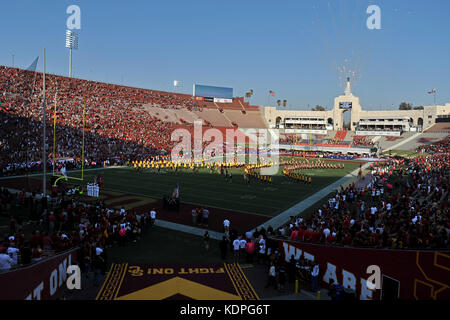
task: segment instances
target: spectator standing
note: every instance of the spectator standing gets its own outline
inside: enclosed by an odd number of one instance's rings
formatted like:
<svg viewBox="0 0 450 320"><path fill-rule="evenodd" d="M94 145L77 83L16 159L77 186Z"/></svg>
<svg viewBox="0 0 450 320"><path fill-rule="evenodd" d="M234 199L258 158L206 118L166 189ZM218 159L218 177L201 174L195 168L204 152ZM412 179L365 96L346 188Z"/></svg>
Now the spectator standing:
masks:
<svg viewBox="0 0 450 320"><path fill-rule="evenodd" d="M208 209L204 208L202 211L202 221L203 225L207 227L208 225L208 221L209 215L210 213Z"/></svg>
<svg viewBox="0 0 450 320"><path fill-rule="evenodd" d="M240 241L240 256L244 256L245 254L245 250L247 242L244 237L245 236L241 236Z"/></svg>
<svg viewBox="0 0 450 320"><path fill-rule="evenodd" d="M198 215L197 211L194 207L194 210L193 208L191 212L192 216L192 223L194 226L197 225L197 221Z"/></svg>
<svg viewBox="0 0 450 320"><path fill-rule="evenodd" d="M221 253L221 258L222 260L226 260L228 248L229 244L227 239L224 235L221 241L220 240L219 246Z"/></svg>
<svg viewBox="0 0 450 320"><path fill-rule="evenodd" d="M279 268L278 275L278 288L280 291L284 290L285 285L286 281L286 270L285 265L283 262Z"/></svg>
<svg viewBox="0 0 450 320"><path fill-rule="evenodd" d="M237 263L239 261L240 245L240 240L241 239L237 238L233 241L233 249L234 259Z"/></svg>
<svg viewBox="0 0 450 320"><path fill-rule="evenodd" d="M203 241L206 252L207 251L209 250L209 243L210 237L208 231L205 231L205 233L203 237Z"/></svg>
<svg viewBox="0 0 450 320"><path fill-rule="evenodd" d="M150 223L152 227L155 223L156 219L156 211L154 207L150 212Z"/></svg>
<svg viewBox="0 0 450 320"><path fill-rule="evenodd" d="M328 296L330 297L332 301L336 301L336 284L334 283L334 279L330 279L330 283L328 292Z"/></svg>
<svg viewBox="0 0 450 320"><path fill-rule="evenodd" d="M276 279L276 269L274 264L272 263L269 269L268 281L265 287L266 288L272 286L276 289L277 288Z"/></svg>
<svg viewBox="0 0 450 320"><path fill-rule="evenodd" d="M247 263L253 263L253 258L255 249L255 245L254 242L249 239L248 238L245 248L247 259Z"/></svg>
<svg viewBox="0 0 450 320"><path fill-rule="evenodd" d="M317 292L318 288L319 269L319 266L317 262L314 262L314 265L311 271L312 290L313 292Z"/></svg>
<svg viewBox="0 0 450 320"><path fill-rule="evenodd" d="M230 232L229 231L230 225L230 221L227 219L226 218L223 222L224 229L224 233Z"/></svg>
<svg viewBox="0 0 450 320"><path fill-rule="evenodd" d="M14 244L12 244L8 247L7 252L9 256L10 256L13 261L14 266L15 265L18 265L18 261L19 249L16 248Z"/></svg>
<svg viewBox="0 0 450 320"><path fill-rule="evenodd" d="M7 254L6 249L5 247L0 254L0 272L10 270L11 268L14 264L14 260Z"/></svg>

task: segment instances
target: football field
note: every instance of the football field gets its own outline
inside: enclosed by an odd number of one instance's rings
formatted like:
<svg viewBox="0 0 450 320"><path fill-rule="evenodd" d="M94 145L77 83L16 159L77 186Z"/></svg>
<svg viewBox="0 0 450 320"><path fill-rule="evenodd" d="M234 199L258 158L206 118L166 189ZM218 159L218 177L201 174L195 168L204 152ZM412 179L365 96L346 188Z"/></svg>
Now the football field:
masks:
<svg viewBox="0 0 450 320"><path fill-rule="evenodd" d="M298 172L312 177L312 184L307 184L291 181L282 174L282 168L280 168L277 175L273 176L273 182L269 184L251 180L250 185L246 184L243 177L243 169L236 168L232 169L232 182L227 182L224 176L217 173L210 173L208 169L201 169L194 173L189 169L182 169L175 173L171 170L166 171L162 169L159 173L153 169L146 169L139 171L131 167L110 168L85 171L83 185L93 181L94 175L101 174L104 178L104 189L108 191L158 199L171 194L175 186L179 184L179 196L182 203L219 208L239 212L243 212L271 217L276 215L358 168L360 163L354 162L329 161L333 163L345 163L345 169L318 169L304 170ZM80 172L69 172L69 176L80 177ZM70 183L79 184L77 180L69 180Z"/></svg>

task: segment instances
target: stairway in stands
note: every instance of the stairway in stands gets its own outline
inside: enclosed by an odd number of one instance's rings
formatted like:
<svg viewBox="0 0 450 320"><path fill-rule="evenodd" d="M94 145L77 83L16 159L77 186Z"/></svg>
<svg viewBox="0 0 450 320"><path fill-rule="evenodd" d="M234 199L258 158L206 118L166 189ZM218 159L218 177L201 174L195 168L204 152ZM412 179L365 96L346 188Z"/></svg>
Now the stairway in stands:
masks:
<svg viewBox="0 0 450 320"><path fill-rule="evenodd" d="M214 102L214 104L217 108L219 112L221 112L223 117L229 122L229 126L231 127L235 127L234 126L233 122L229 119L229 117L225 115L223 109L222 110L216 102Z"/></svg>

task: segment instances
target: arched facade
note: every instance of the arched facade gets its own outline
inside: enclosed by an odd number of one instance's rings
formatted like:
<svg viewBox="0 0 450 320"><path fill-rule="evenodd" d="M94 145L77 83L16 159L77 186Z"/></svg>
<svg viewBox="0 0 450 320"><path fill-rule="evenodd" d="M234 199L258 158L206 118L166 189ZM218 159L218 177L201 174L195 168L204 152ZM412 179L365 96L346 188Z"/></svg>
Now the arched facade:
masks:
<svg viewBox="0 0 450 320"><path fill-rule="evenodd" d="M358 125L361 119L378 118L407 118L412 120L411 125L419 128L426 129L434 124L436 119L440 115L450 115L450 102L444 105L430 106L424 106L423 110L397 110L369 111L363 110L360 102L360 98L356 96L351 92L350 81L348 80L344 94L335 98L332 110L318 111L310 111L304 110L300 111L288 110L278 110L274 107L264 107L264 116L271 129L283 124L286 118L299 117L311 117L322 118L327 125L327 130L344 130L344 114L347 110L351 111L350 128L351 131L356 131Z"/></svg>

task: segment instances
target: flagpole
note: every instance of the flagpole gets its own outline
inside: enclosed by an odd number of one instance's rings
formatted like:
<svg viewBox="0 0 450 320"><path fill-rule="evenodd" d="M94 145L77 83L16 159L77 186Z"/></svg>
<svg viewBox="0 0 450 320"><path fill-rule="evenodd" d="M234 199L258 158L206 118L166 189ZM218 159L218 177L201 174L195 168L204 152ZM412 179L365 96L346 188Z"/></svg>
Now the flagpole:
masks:
<svg viewBox="0 0 450 320"><path fill-rule="evenodd" d="M43 50L43 197L46 197L46 89L45 68L45 47Z"/></svg>

